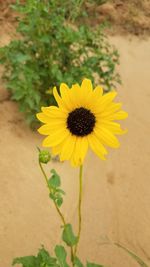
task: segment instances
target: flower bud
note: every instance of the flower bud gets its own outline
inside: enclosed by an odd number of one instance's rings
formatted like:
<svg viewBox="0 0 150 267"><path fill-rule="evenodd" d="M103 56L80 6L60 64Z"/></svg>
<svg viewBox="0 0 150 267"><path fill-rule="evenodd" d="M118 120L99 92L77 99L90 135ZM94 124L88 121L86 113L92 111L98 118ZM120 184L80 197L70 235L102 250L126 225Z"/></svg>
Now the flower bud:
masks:
<svg viewBox="0 0 150 267"><path fill-rule="evenodd" d="M43 150L39 152L39 162L46 164L51 160L51 156L49 151L45 150Z"/></svg>

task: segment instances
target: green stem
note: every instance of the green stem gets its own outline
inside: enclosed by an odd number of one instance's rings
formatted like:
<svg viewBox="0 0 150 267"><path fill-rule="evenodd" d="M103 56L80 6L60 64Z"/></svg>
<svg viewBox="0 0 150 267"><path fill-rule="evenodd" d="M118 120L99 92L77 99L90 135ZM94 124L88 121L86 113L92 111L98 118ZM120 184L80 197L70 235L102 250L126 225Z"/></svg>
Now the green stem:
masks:
<svg viewBox="0 0 150 267"><path fill-rule="evenodd" d="M51 193L52 190L48 182L48 179L46 174L44 170L40 161L39 160L39 165L44 177L48 188L50 193ZM53 199L53 202L58 213L65 228L66 225L66 222L64 217L57 205ZM70 247L71 251L71 259L72 265L73 267L74 258L73 249L74 248Z"/></svg>
<svg viewBox="0 0 150 267"><path fill-rule="evenodd" d="M82 218L81 213L82 209L81 211L82 199L82 186L83 170L83 165L80 166L79 177L79 194L78 209L78 218L79 222L77 223L79 223L78 230L78 236L77 234L78 241L75 247L74 255L74 259L75 257L77 252L78 244L80 239L81 231Z"/></svg>

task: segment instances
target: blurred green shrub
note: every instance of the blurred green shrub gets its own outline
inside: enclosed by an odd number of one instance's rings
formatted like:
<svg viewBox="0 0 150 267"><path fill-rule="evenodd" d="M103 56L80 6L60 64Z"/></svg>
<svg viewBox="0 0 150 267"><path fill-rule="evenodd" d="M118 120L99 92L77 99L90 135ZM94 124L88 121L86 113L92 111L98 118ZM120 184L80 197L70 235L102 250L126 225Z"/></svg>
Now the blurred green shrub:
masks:
<svg viewBox="0 0 150 267"><path fill-rule="evenodd" d="M87 2L94 4L102 5L103 4L107 2L109 0L88 0Z"/></svg>
<svg viewBox="0 0 150 267"><path fill-rule="evenodd" d="M11 91L12 99L19 103L20 111L25 113L29 124L36 121L35 115L39 110L41 106L56 104L53 97L52 90L54 85L58 86L62 81L70 85L80 81L85 77L89 78L104 85L105 90L108 91L115 87L120 81L120 77L116 71L116 67L119 57L117 50L112 47L104 34L103 27L91 28L86 25L75 26L75 23L83 12L84 1L78 0L27 0L23 3L18 0L13 7L20 15L18 18L19 21L17 29L20 35L19 40L12 40L8 46L0 48L0 63L4 65L5 69L3 77L5 79L7 88Z"/></svg>

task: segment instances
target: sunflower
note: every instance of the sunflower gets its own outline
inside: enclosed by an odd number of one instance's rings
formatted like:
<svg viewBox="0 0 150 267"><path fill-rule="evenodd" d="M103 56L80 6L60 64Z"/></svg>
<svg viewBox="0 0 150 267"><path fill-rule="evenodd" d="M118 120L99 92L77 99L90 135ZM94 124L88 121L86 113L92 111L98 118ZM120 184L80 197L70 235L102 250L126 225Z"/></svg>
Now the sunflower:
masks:
<svg viewBox="0 0 150 267"><path fill-rule="evenodd" d="M51 147L53 155L59 155L61 161L70 160L73 166L78 166L82 165L89 147L90 147L100 159L105 160L105 157L108 153L105 147L117 148L119 147L119 143L115 135L120 135L125 133L126 131L121 129L120 125L113 121L125 119L127 117L127 113L121 110L121 103L114 103L113 101L117 94L115 91L110 92L106 94L103 94L103 90L101 86L97 86L94 90L91 81L88 79L84 79L81 85L75 83L70 89L65 83L61 83L60 88L60 96L54 86L53 93L58 106L43 107L41 108L42 112L37 114L37 118L45 124L38 129L39 134L47 135L43 142L43 147Z"/></svg>

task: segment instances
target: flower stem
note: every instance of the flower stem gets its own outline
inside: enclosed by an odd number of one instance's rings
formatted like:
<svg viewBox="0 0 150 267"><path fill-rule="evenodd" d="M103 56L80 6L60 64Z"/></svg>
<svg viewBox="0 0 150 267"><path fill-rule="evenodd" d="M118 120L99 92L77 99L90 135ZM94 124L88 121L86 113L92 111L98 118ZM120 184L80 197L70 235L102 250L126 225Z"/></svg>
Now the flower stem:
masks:
<svg viewBox="0 0 150 267"><path fill-rule="evenodd" d="M82 197L82 186L83 170L83 165L80 166L79 175L79 194L78 209L78 218L79 222L77 223L79 223L78 230L78 236L77 234L78 241L75 247L74 255L74 259L75 257L77 252L78 244L80 239L81 231L82 218L81 213Z"/></svg>
<svg viewBox="0 0 150 267"><path fill-rule="evenodd" d="M50 193L51 193L52 190L51 189L50 185L49 185L47 176L40 161L39 160L39 165L44 177L48 188ZM66 222L64 217L59 208L53 199L53 202L58 213L65 228L66 225ZM72 265L73 267L74 259L73 248L71 247L70 246L71 254L71 259Z"/></svg>

